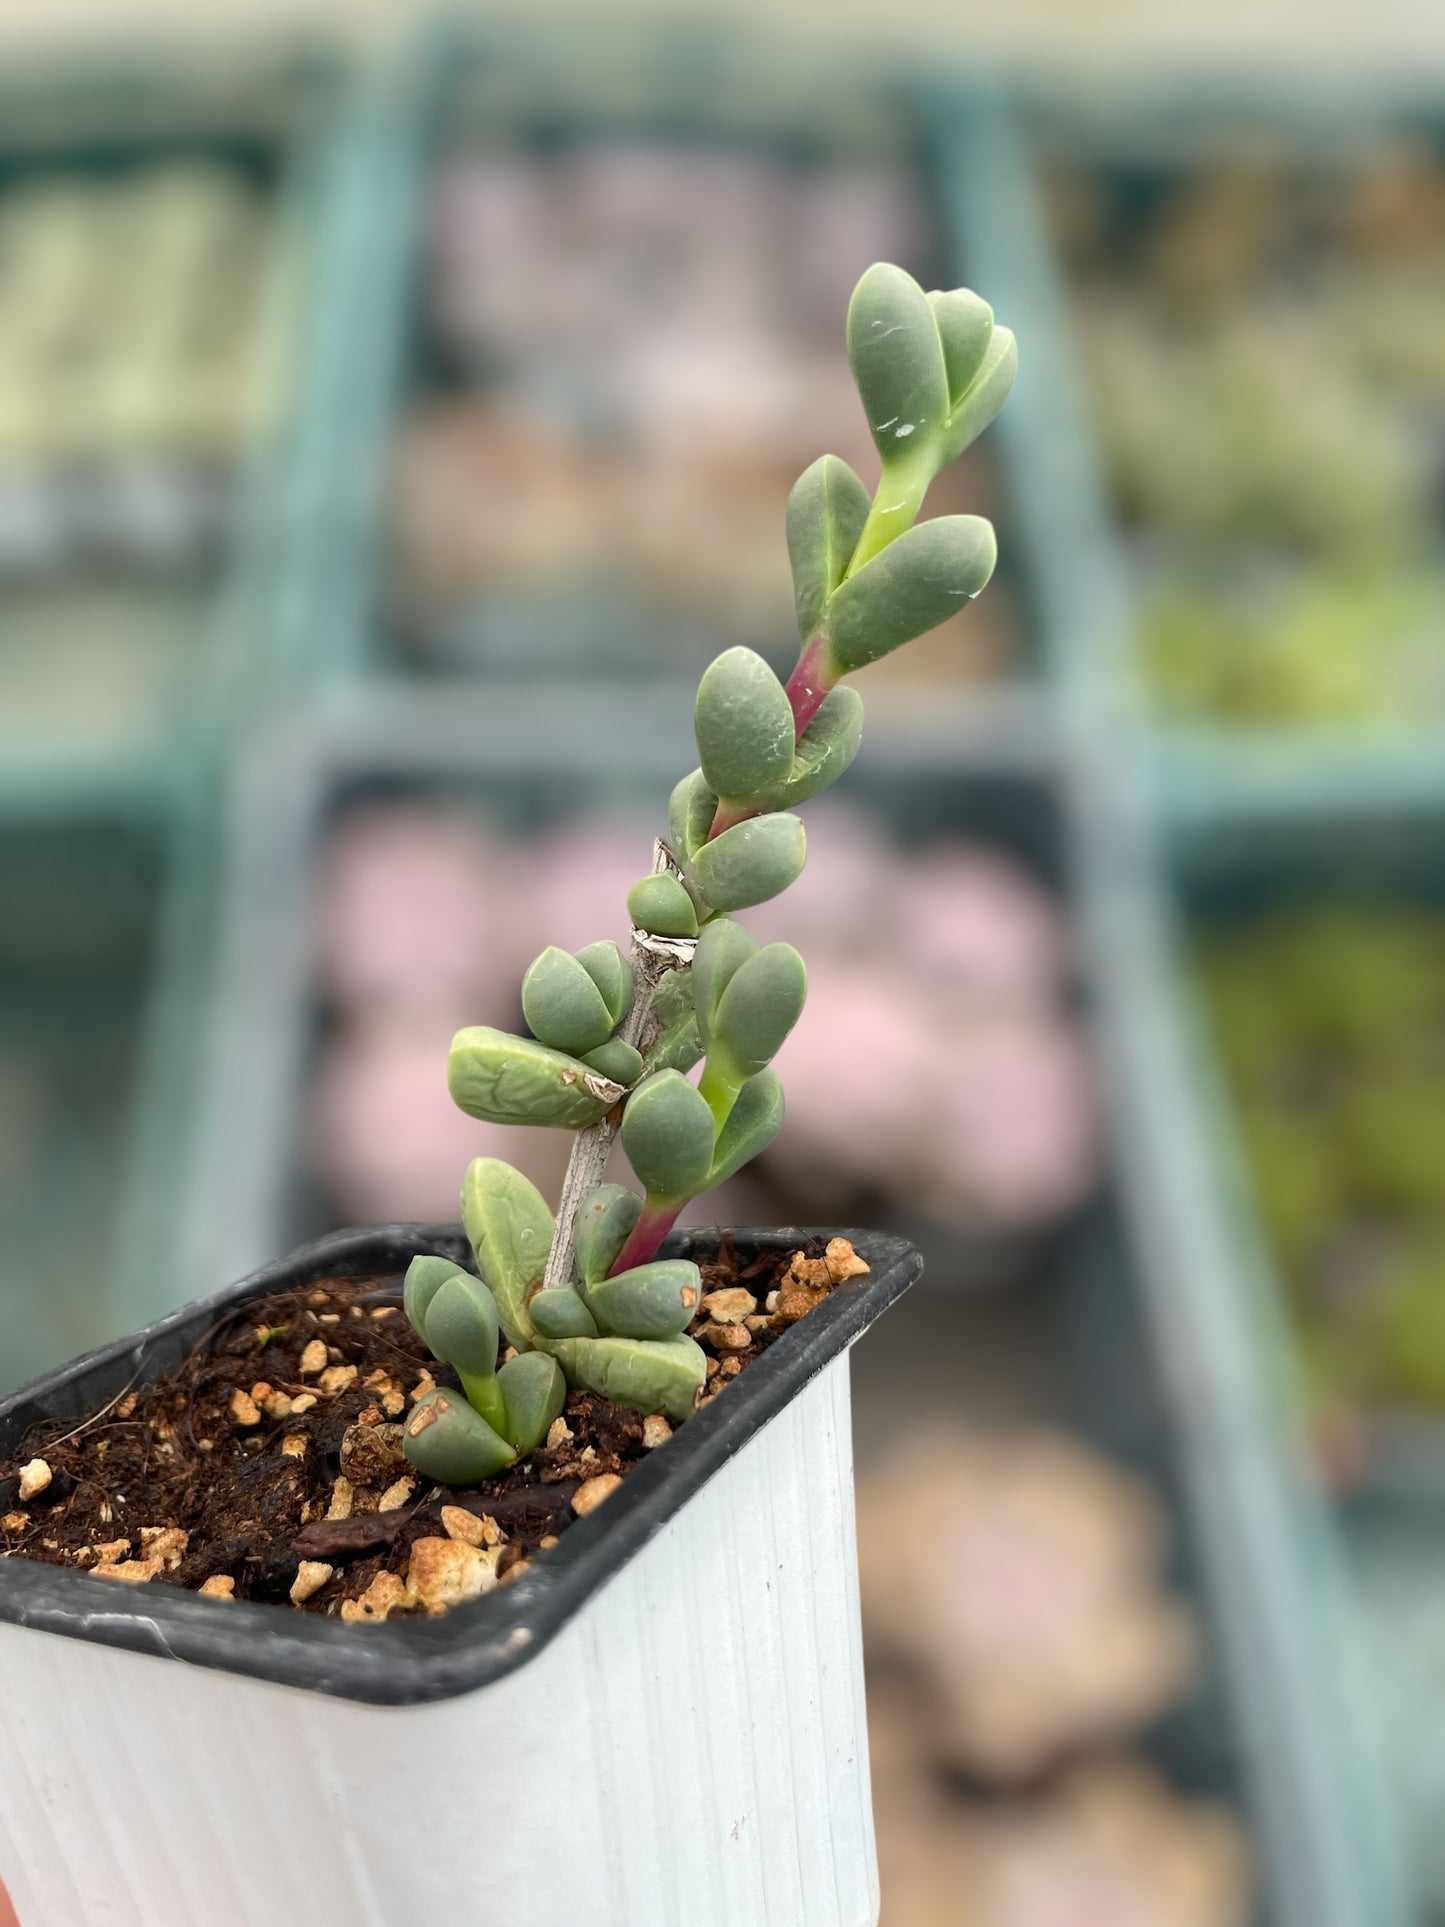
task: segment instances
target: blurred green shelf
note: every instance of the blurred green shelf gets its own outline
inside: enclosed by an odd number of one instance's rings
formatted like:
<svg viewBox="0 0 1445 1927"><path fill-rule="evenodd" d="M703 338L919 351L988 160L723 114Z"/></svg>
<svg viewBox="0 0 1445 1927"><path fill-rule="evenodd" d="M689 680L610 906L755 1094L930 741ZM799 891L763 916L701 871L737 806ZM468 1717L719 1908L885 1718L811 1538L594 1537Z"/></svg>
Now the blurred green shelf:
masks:
<svg viewBox="0 0 1445 1927"><path fill-rule="evenodd" d="M995 97L996 152L1009 160L995 181L976 166L968 213L979 277L999 303L1020 312L1046 350L1032 386L1026 368L998 430L1026 446L1029 560L1057 638L1056 683L1087 726L1123 733L1162 810L1191 816L1274 806L1282 796L1366 794L1375 781L1403 799L1433 780L1445 677L1445 593L1399 665L1393 718L1269 715L1247 721L1171 712L1152 684L1144 656L1149 584L1196 538L1166 526L1157 502L1145 506L1137 534L1127 532L1109 470L1104 401L1088 378L1083 293L1070 272L1054 202L1066 202L1086 258L1102 261L1174 192L1233 168L1243 179L1250 168L1326 203L1331 180L1362 191L1382 168L1445 175L1445 106L1426 88L1340 83L1293 87L1156 74L1138 82L1081 78L1012 88ZM1246 556L1233 573L1271 595L1329 583L1329 569L1299 559L1270 569ZM1445 553L1432 486L1426 476L1414 485L1421 530L1414 566L1445 584ZM1264 314L1272 302L1300 302L1289 257L1278 248L1263 255L1276 280L1238 295ZM1350 674L1382 679L1382 658L1361 646ZM1109 281L1088 284L1098 313L1127 319L1127 303L1107 308ZM1313 489L1324 463L1306 445L1297 468ZM1312 254L1298 250L1311 274L1334 257L1321 239ZM1180 277L1210 271L1203 259L1174 265ZM1417 439L1431 412L1421 399L1410 428ZM1419 335L1429 309L1423 285L1417 299ZM1226 580L1211 596L1218 608L1228 608ZM1371 352L1400 354L1399 336ZM1252 210L1263 233L1270 209ZM1271 537L1283 557L1290 542ZM1405 219L1398 206L1381 218Z"/></svg>
<svg viewBox="0 0 1445 1927"><path fill-rule="evenodd" d="M137 397L109 382L100 417L77 414L66 441L17 455L5 478L8 539L46 545L0 571L0 754L4 799L146 792L158 800L223 750L232 733L283 686L274 610L294 567L291 550L312 536L325 499L314 473L315 411L326 400L317 375L332 360L335 307L349 291L345 235L335 233L353 161L344 73L329 55L275 47L223 56L150 46L10 69L0 85L0 215L27 222L10 241L31 248L34 315L22 322L12 290L4 325L52 329L57 355L87 312L77 293L59 308L67 284L60 244L70 231L88 269L102 220L113 247L162 246L196 249L199 220L221 220L218 207L252 210L262 267L245 352L254 358L252 398L263 405L257 433L242 425L214 459L195 445L125 440L154 429L121 427ZM219 391L197 391L197 405L228 404ZM218 310L203 325L226 325Z"/></svg>

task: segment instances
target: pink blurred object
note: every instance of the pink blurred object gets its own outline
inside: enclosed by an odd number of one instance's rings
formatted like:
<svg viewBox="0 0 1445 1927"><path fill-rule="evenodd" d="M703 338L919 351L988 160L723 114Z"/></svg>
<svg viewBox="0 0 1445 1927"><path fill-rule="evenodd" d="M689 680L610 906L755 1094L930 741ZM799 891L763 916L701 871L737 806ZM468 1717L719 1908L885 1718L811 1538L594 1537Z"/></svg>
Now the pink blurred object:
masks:
<svg viewBox="0 0 1445 1927"><path fill-rule="evenodd" d="M1097 1172L1097 1133L1091 1074L1084 1046L1076 1031L1046 1012L946 1027L933 1060L947 1075L935 1077L929 1096L930 1152L919 1175L918 1200L946 1221L971 1206L994 1224L1021 1228L1057 1217L1084 1197Z"/></svg>
<svg viewBox="0 0 1445 1927"><path fill-rule="evenodd" d="M330 1044L314 1087L309 1122L310 1162L341 1221L363 1223L413 1219L455 1220L461 1176L474 1156L496 1156L519 1167L545 1190L558 1190L571 1142L570 1134L479 1123L455 1107L446 1086L446 1063L451 1024L428 1023L411 1016L361 1023Z"/></svg>
<svg viewBox="0 0 1445 1927"><path fill-rule="evenodd" d="M1069 946L1055 902L1017 865L988 848L957 842L932 846L901 867L897 910L910 970L934 977L960 995L991 1001L1047 1002L1057 995L1064 979Z"/></svg>
<svg viewBox="0 0 1445 1927"><path fill-rule="evenodd" d="M437 1004L473 1012L507 1010L515 1003L519 956L499 909L513 893L514 855L473 816L436 807L380 804L354 811L333 836L327 850L318 920L318 967L329 996L343 1006L360 1008L374 1003Z"/></svg>
<svg viewBox="0 0 1445 1927"><path fill-rule="evenodd" d="M626 950L630 929L625 900L632 884L650 871L653 839L665 829L661 816L656 824L637 818L606 819L590 824L571 819L530 842L518 864L514 900L518 924L529 931L528 960L548 944L574 951L597 940L610 939Z"/></svg>

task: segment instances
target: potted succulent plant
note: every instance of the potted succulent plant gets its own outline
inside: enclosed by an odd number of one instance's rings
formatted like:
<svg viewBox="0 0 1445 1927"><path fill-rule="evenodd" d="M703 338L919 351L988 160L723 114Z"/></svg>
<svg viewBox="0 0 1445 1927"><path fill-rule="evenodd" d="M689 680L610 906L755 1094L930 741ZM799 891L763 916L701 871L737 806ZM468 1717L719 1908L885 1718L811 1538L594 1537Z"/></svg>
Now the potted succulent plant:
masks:
<svg viewBox="0 0 1445 1927"><path fill-rule="evenodd" d="M0 1866L26 1927L132 1923L249 1927L294 1904L313 1922L400 1924L444 1907L508 1927L764 1920L860 1927L877 1919L853 1540L846 1347L916 1276L920 1260L902 1240L863 1232L673 1232L680 1210L764 1149L783 1123L783 1090L769 1062L804 1008L805 965L788 943L757 944L736 915L784 891L805 862L801 804L843 774L860 745L863 706L844 678L940 622L985 586L996 558L992 528L976 516L916 521L929 481L989 423L1012 385L1015 343L971 292L926 293L900 269L878 264L860 281L847 316L850 359L883 466L874 496L842 461L824 456L796 484L787 513L802 649L786 686L754 652L731 648L706 670L695 703L699 768L679 783L650 869L629 893L632 945L543 951L521 986L529 1037L463 1029L450 1049L450 1089L472 1116L576 1132L558 1211L509 1165L479 1157L462 1182L462 1226L391 1226L339 1233L50 1377L0 1405ZM604 1163L618 1134L641 1189L604 1183Z"/></svg>

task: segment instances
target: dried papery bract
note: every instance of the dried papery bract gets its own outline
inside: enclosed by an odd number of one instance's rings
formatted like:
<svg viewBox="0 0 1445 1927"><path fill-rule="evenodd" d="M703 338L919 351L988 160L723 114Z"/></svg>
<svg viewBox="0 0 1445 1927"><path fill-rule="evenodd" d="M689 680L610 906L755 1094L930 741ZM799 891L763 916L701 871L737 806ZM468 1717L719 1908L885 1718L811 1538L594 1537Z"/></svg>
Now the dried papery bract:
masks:
<svg viewBox="0 0 1445 1927"><path fill-rule="evenodd" d="M863 702L844 679L944 621L986 586L997 556L992 526L977 516L917 519L932 479L989 424L1009 393L1016 364L1015 340L971 290L925 291L900 268L878 263L859 280L847 317L848 356L883 469L874 494L839 457L824 454L803 473L789 499L786 529L800 639L798 662L785 684L753 650L729 648L703 673L694 710L698 767L675 786L651 868L628 892L631 956L609 942L544 950L525 973L520 1000L530 1036L479 1026L459 1031L450 1048L449 1087L463 1111L491 1122L547 1126L576 1132L558 1216L522 1174L496 1159L476 1158L463 1180L462 1215L480 1276L435 1257L417 1258L407 1276L406 1310L419 1334L460 1379L462 1392L440 1387L419 1401L404 1428L404 1451L418 1469L441 1482L474 1482L536 1449L563 1408L568 1383L674 1421L687 1418L704 1390L708 1361L687 1332L702 1302L697 1266L658 1253L684 1205L724 1181L768 1146L784 1123L784 1090L770 1063L805 1008L805 961L787 942L760 946L735 916L784 892L807 863L807 834L797 809L847 770L863 740ZM641 1192L601 1181L608 1152L619 1130Z"/></svg>

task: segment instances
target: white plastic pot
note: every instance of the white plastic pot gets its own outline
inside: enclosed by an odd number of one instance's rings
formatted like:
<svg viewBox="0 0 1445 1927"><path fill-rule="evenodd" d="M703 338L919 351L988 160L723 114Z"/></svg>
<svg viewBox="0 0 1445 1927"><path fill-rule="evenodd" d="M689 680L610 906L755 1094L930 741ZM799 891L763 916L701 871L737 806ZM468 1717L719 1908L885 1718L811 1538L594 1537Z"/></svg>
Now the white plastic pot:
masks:
<svg viewBox="0 0 1445 1927"><path fill-rule="evenodd" d="M899 1239L848 1233L871 1268L786 1334L516 1583L439 1619L366 1627L156 1586L133 1588L16 1558L0 1561L0 1867L24 1927L271 1927L290 1916L316 1927L407 1927L434 1919L475 1927L865 1927L878 1920L854 1542L847 1346L919 1273L919 1257ZM132 1339L85 1358L0 1406L0 1451L10 1453L37 1417L87 1414L133 1378L166 1372L235 1300L328 1276L398 1273L420 1248L465 1253L456 1228L406 1226L339 1234ZM737 1232L739 1247L796 1244L804 1234Z"/></svg>

